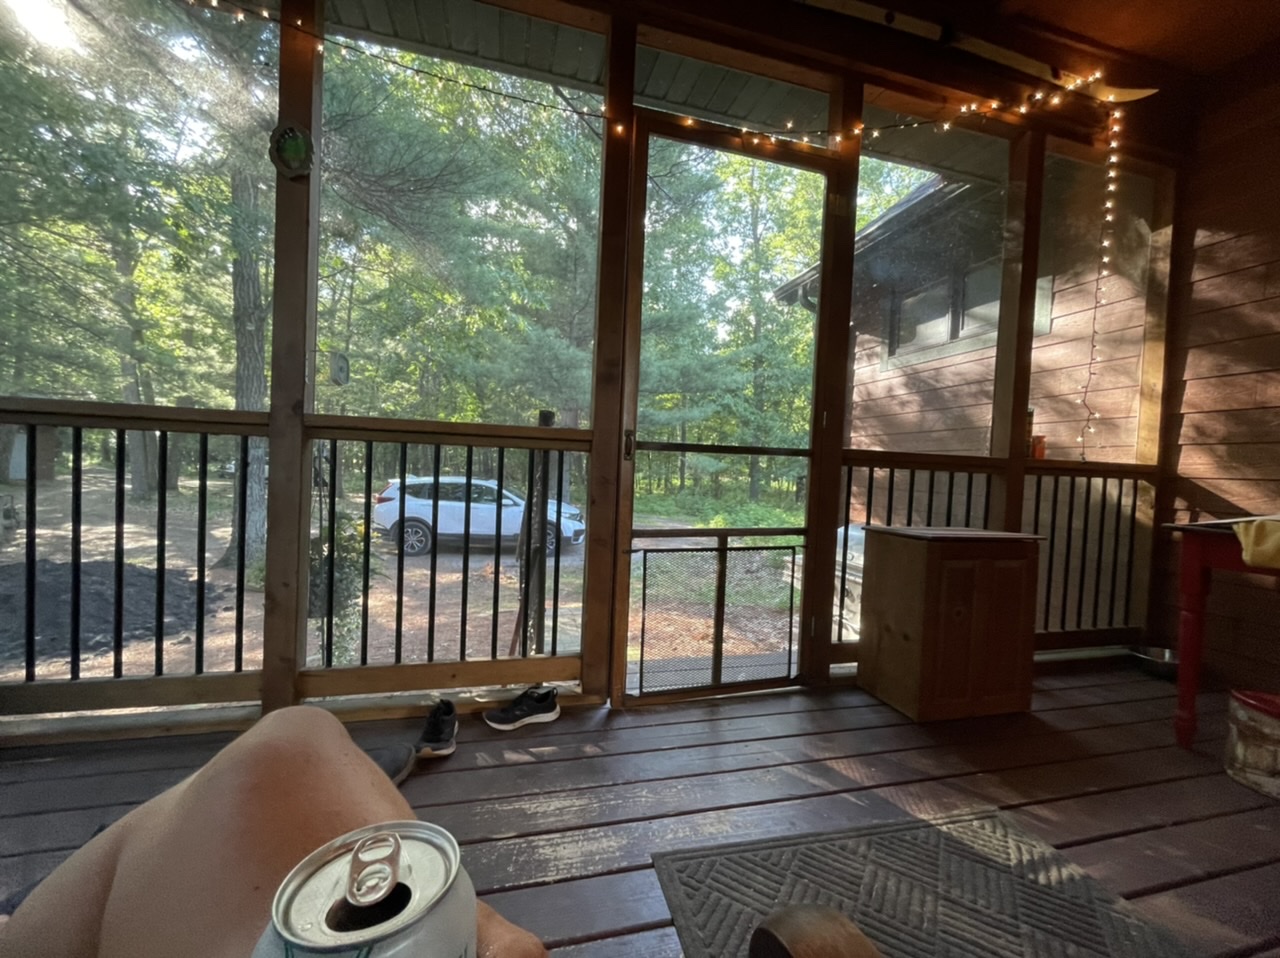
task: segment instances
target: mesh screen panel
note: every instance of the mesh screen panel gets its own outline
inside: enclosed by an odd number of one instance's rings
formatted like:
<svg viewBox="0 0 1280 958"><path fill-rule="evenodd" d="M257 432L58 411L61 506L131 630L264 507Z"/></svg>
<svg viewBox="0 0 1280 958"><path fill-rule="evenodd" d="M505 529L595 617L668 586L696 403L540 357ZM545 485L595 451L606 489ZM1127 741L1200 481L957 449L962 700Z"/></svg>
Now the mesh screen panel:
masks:
<svg viewBox="0 0 1280 958"><path fill-rule="evenodd" d="M714 686L791 677L795 662L795 619L798 614L797 590L794 585L795 547L736 547L721 551L714 549L646 550L643 555L639 685L640 693Z"/></svg>

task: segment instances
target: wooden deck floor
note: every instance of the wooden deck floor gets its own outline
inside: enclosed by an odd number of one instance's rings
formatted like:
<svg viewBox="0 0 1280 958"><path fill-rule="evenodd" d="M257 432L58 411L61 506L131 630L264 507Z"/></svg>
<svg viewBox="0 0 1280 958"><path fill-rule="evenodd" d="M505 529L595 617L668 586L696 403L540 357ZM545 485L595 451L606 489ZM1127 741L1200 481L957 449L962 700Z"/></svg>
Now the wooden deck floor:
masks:
<svg viewBox="0 0 1280 958"><path fill-rule="evenodd" d="M917 726L857 689L817 694L791 692L625 711L568 710L558 722L502 735L466 715L457 752L409 779L402 788L421 816L451 830L463 846L464 861L480 893L507 916L540 934L561 958L666 958L680 951L649 857L655 851L838 828L853 824L1001 807L1116 891L1183 936L1198 956L1280 955L1280 804L1234 783L1220 769L1226 704L1222 695L1204 695L1201 735L1193 753L1175 747L1172 734L1173 686L1127 669L1040 677L1032 714ZM44 875L100 826L188 774L227 740L226 735L0 751L0 898ZM411 722L358 726L354 736L365 745L404 740L418 731Z"/></svg>

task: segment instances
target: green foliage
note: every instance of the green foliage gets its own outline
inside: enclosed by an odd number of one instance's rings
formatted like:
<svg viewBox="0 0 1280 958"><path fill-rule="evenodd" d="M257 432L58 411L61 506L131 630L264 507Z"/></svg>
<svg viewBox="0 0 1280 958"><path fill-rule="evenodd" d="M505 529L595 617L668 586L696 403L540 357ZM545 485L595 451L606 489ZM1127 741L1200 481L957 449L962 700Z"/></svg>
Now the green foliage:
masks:
<svg viewBox="0 0 1280 958"><path fill-rule="evenodd" d="M361 518L340 512L335 518L334 541L331 553L327 535L312 536L309 549L310 565L309 570L308 617L321 618L328 614L330 568L333 572L334 664L354 663L359 639L361 603L363 595L364 543L364 526ZM370 552L370 576L382 575L382 563L376 553Z"/></svg>
<svg viewBox="0 0 1280 958"><path fill-rule="evenodd" d="M67 8L80 47L61 51L33 43L0 4L0 275L0 394L250 409L265 408L274 245L273 210L274 171L264 157L275 114L276 27L169 0L80 0ZM539 409L554 409L561 425L591 425L603 122L598 94L368 44L359 52L325 57L317 324L317 412L528 425ZM811 410L814 314L776 301L772 291L819 260L826 184L819 174L658 137L649 143L638 418L640 439L688 443L794 447L806 446ZM697 493L714 504L687 507L705 522L776 524L769 503L791 489L804 463L777 457L690 455L653 473L638 463L638 487ZM889 209L929 174L869 157L861 165L858 225ZM255 451L247 529L263 528L262 467ZM350 358L350 384L333 386L323 372L332 351ZM251 536L250 560L260 561L262 540ZM147 478L131 460L136 493ZM762 506L757 513L735 513L746 501ZM798 515L793 501L774 508Z"/></svg>

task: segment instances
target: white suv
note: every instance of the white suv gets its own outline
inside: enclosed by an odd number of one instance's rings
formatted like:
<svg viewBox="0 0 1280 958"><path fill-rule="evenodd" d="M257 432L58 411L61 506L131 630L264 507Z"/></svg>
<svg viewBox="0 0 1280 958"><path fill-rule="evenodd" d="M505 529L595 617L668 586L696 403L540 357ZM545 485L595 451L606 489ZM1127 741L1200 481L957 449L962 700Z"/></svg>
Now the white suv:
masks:
<svg viewBox="0 0 1280 958"><path fill-rule="evenodd" d="M404 505L404 554L417 557L431 551L433 538L461 540L464 536L468 493L465 477L443 476L439 477L439 496L432 478L411 476L406 479L407 492ZM525 502L523 497L499 488L495 480L473 478L470 485L470 534L472 538L492 541L497 537L499 515L501 519L501 539L504 544L515 544L524 518ZM584 537L585 527L580 510L572 505L548 500L545 520L540 534L546 553L553 553L558 543L579 544ZM399 537L400 505L400 479L392 479L376 498L373 513L375 527L395 539ZM559 530L555 525L559 515Z"/></svg>

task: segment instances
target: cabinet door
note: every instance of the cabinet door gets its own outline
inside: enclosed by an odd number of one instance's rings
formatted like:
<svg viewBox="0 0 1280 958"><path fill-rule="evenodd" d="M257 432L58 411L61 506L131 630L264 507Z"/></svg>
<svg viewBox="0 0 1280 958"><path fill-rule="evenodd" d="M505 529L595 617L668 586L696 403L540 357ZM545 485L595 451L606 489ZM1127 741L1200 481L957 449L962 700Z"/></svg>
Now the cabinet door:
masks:
<svg viewBox="0 0 1280 958"><path fill-rule="evenodd" d="M986 560L983 571L989 583L982 593L986 600L979 611L983 623L974 631L971 681L972 700L978 715L1029 709L1032 666L1035 589L1035 563L1025 558Z"/></svg>

